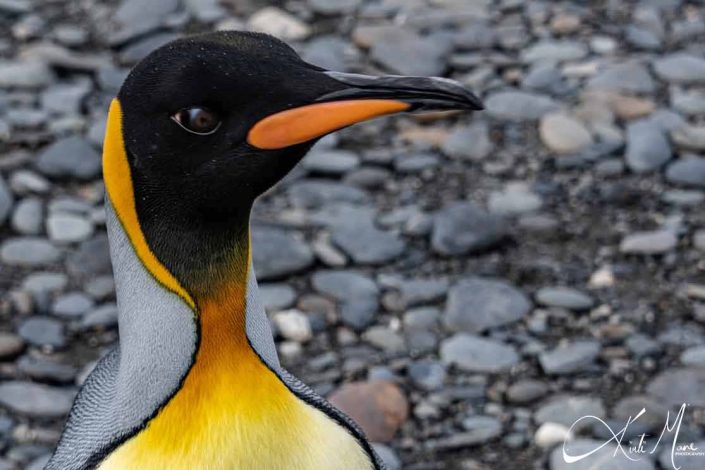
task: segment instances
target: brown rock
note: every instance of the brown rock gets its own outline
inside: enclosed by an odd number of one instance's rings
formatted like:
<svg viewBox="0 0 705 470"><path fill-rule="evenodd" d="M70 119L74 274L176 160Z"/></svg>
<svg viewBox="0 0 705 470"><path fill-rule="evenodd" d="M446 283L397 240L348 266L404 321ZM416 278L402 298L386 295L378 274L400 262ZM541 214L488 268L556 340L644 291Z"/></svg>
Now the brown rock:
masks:
<svg viewBox="0 0 705 470"><path fill-rule="evenodd" d="M551 21L550 26L552 31L558 34L569 34L575 32L579 29L581 25L581 21L578 16L566 13L559 13L554 16Z"/></svg>
<svg viewBox="0 0 705 470"><path fill-rule="evenodd" d="M646 116L652 113L655 108L655 103L650 99L621 95L617 95L612 103L613 109L617 116L626 120L630 120Z"/></svg>
<svg viewBox="0 0 705 470"><path fill-rule="evenodd" d="M21 353L24 348L24 341L19 336L9 333L0 332L0 360L16 356Z"/></svg>
<svg viewBox="0 0 705 470"><path fill-rule="evenodd" d="M379 380L370 382L355 382L344 385L335 391L329 398L330 402L352 418L360 426L371 441L378 442L388 442L392 440L396 432L408 417L409 406L406 398L398 386L388 381Z"/></svg>

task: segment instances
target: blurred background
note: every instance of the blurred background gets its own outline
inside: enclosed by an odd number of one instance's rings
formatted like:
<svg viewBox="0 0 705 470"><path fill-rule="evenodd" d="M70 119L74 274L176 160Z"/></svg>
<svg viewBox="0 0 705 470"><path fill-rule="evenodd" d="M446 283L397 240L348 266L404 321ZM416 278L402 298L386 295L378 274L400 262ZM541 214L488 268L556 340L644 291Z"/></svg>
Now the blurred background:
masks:
<svg viewBox="0 0 705 470"><path fill-rule="evenodd" d="M648 411L633 431L659 435L667 409L689 403L679 438L705 448L705 212L705 24L702 1L671 0L609 1L429 0L79 0L0 0L0 469L41 468L54 445L77 388L95 363L117 340L114 291L104 226L100 152L107 107L131 67L156 47L184 34L219 29L248 29L268 32L290 43L309 61L332 70L446 76L460 80L484 99L487 110L471 116L444 113L371 121L324 139L284 182L260 200L253 216L254 262L284 365L359 421L391 469L670 469L668 445L636 464L599 454L578 464L565 464L559 450L565 438L588 447L612 437L604 426L582 426L570 437L567 428L582 415L596 415L619 429L643 406ZM683 469L705 469L705 456L679 459Z"/></svg>

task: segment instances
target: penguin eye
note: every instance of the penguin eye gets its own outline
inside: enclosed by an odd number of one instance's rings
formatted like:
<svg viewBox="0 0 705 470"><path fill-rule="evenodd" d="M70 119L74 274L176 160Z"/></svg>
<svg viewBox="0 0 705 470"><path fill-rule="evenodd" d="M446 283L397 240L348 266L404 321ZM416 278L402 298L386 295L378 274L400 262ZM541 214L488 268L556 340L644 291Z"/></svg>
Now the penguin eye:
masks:
<svg viewBox="0 0 705 470"><path fill-rule="evenodd" d="M182 109L170 117L183 128L189 132L200 135L208 135L213 133L220 127L221 121L220 117L216 112L203 107L196 106Z"/></svg>

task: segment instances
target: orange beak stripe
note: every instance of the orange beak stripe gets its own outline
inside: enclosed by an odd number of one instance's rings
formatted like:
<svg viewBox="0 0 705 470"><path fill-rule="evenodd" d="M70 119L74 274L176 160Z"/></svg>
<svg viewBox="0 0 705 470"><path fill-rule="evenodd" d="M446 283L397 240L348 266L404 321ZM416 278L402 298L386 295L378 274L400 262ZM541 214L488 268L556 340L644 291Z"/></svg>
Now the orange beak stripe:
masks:
<svg viewBox="0 0 705 470"><path fill-rule="evenodd" d="M255 124L249 131L247 140L249 144L259 149L268 150L279 149L302 143L356 123L377 117L404 111L410 109L410 104L401 101L385 99L362 99L358 100L346 100L312 104L279 112L264 118Z"/></svg>

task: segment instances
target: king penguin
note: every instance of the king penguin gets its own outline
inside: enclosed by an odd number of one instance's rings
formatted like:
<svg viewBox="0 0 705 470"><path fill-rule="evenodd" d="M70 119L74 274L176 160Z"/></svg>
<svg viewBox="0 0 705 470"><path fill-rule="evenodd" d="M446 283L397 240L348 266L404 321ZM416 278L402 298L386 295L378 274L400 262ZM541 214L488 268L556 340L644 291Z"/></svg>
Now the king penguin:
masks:
<svg viewBox="0 0 705 470"><path fill-rule="evenodd" d="M175 40L151 53L131 71L109 109L103 153L106 219L119 313L119 344L100 360L79 391L57 447L46 467L50 470L256 470L341 470L382 469L383 464L354 422L281 367L259 293L251 260L249 217L254 200L286 175L321 136L355 123L391 113L430 110L481 110L481 101L458 83L448 79L394 76L378 77L332 72L304 62L292 48L271 36L247 32L217 32Z"/></svg>

